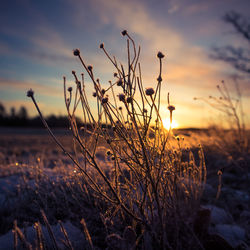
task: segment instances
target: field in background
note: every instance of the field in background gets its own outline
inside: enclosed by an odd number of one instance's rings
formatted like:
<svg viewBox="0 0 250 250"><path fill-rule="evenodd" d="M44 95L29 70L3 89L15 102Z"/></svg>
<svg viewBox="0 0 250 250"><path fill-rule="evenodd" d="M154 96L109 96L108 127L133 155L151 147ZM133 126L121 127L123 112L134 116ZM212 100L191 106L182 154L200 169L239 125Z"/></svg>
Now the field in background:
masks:
<svg viewBox="0 0 250 250"><path fill-rule="evenodd" d="M0 236L0 245L7 248L13 247L13 238L11 230L16 219L19 228L26 228L27 238L32 240L35 233L32 225L41 219L40 208L44 210L52 226L60 246L64 248L60 240L63 236L59 228L58 220L62 221L72 241L75 248L87 244L80 221L84 218L95 246L106 247L105 238L106 230L119 234L119 225L112 225L107 227L105 220L100 212L104 209L93 200L87 190L83 190L80 180L80 173L47 134L45 130L35 129L1 129L0 133ZM210 131L203 131L199 130L193 131L184 130L175 132L179 137L182 148L196 148L200 142L203 146L208 174L207 182L202 201L202 206L212 211L209 230L220 234L234 247L250 243L250 176L248 171L250 160L250 154L238 152L234 145L226 145L235 152L228 152L219 138ZM56 135L66 148L72 153L72 139L68 130L55 130ZM109 171L110 158L106 153L105 147L101 147L97 154L97 158L105 171ZM80 163L84 163L84 158L79 158ZM49 238L48 232L45 236Z"/></svg>

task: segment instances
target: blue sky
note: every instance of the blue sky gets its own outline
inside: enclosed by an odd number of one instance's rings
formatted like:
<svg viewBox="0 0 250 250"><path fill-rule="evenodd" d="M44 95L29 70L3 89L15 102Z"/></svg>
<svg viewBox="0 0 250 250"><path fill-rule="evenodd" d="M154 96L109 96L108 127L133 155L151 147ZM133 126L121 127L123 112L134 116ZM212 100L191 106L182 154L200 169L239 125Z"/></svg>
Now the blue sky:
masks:
<svg viewBox="0 0 250 250"><path fill-rule="evenodd" d="M141 63L145 87L154 87L158 69L156 54L160 50L167 56L164 62L163 81L163 97L169 92L173 103L176 107L175 118L181 126L206 126L217 113L202 102L193 101L193 97L205 97L215 94L217 84L223 79L229 84L232 82L230 76L236 72L233 68L222 62L212 60L210 56L212 47L225 45L248 46L234 31L232 27L222 21L222 15L231 10L235 10L247 17L250 17L250 0L223 0L217 1L171 0L159 1L147 0L143 1L105 0L63 0L47 1L30 0L8 1L1 1L0 18L0 100L8 109L13 105L18 109L23 104L28 110L30 115L36 115L35 110L31 102L26 96L27 89L32 88L35 92L38 101L44 114L65 114L63 99L62 76L66 75L69 85L75 86L71 74L73 69L79 73L83 70L77 60L72 54L72 49L80 48L83 56L87 63L94 65L94 70L106 87L109 79L113 79L114 70L98 47L102 41L110 53L116 55L121 61L125 54L126 42L120 33L125 28L142 48ZM240 83L244 93L244 101L246 108L249 104L249 82L243 79ZM93 87L89 81L88 93L92 93ZM167 116L167 109L162 109L163 116ZM167 103L163 101L163 107Z"/></svg>

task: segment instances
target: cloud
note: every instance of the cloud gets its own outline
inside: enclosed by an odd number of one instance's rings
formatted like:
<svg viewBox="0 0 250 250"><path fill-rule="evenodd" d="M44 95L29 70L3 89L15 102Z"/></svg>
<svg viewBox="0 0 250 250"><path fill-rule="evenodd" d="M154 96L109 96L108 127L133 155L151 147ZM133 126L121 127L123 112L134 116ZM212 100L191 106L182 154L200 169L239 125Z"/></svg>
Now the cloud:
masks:
<svg viewBox="0 0 250 250"><path fill-rule="evenodd" d="M176 12L180 9L180 4L178 0L172 0L168 2L170 3L169 4L168 13L171 14L172 14Z"/></svg>
<svg viewBox="0 0 250 250"><path fill-rule="evenodd" d="M155 86L159 65L156 55L159 49L165 54L163 69L163 96L169 91L173 94L175 104L187 112L189 108L194 109L193 102L193 96L206 96L213 93L215 87L220 80L228 76L228 69L224 64L215 62L208 57L208 52L205 48L211 40L205 41L204 36L208 37L215 32L217 26L209 20L205 27L196 22L190 25L194 25L192 34L188 34L190 27L186 30L182 27L187 27L189 23L182 25L183 20L190 19L198 21L191 16L207 12L216 2L177 0L169 1L166 5L164 16L157 15L157 7L153 11L148 1L116 0L109 1L97 0L86 1L76 0L73 5L67 0L72 7L66 17L71 17L70 22L78 24L70 29L56 29L56 22L52 25L46 20L47 14L42 11L39 15L30 8L31 20L37 20L31 28L21 29L14 27L1 27L0 30L15 40L16 44L0 41L0 55L14 55L47 65L57 68L65 66L64 62L68 64L77 59L72 56L72 43L80 44L81 51L88 64L93 64L96 77L100 77L102 84L112 78L114 68L112 66L98 48L92 50L98 40L105 43L112 54L118 54L118 59L123 56L126 60L126 52L122 52L126 47L126 39L118 35L123 28L128 30L129 34L142 44L141 58L143 77L145 86ZM39 94L50 96L61 97L62 89L46 84L44 80L35 78L22 81L0 78L0 88L9 90L8 86L13 86L13 91L25 91L31 87ZM171 19L169 18L177 15L181 16L181 20ZM78 62L79 68L72 67L78 72L82 70L79 62ZM47 72L43 69L40 74ZM205 17L203 21L210 15L211 13ZM67 35L65 31L71 31ZM90 92L93 88L91 83ZM16 46L17 42L21 46Z"/></svg>
<svg viewBox="0 0 250 250"><path fill-rule="evenodd" d="M42 23L34 24L35 29L27 31L26 29L19 29L16 25L16 27L1 27L1 33L18 42L19 44L17 47L16 43L9 42L9 40L0 40L0 54L2 55L15 56L35 60L46 65L51 65L55 66L60 61L61 63L66 62L72 62L74 59L72 53L72 47L66 44L62 36L59 32L48 25L47 27L45 23L41 22ZM25 44L22 47L21 44Z"/></svg>
<svg viewBox="0 0 250 250"><path fill-rule="evenodd" d="M205 12L211 7L211 3L213 6L215 3L216 2L205 1L197 2L190 4L189 4L183 8L183 12L186 14L191 15L199 13Z"/></svg>
<svg viewBox="0 0 250 250"><path fill-rule="evenodd" d="M27 81L12 80L3 78L0 78L0 86L1 90L9 91L14 92L21 91L25 94L28 89L32 89L36 92L47 96L55 96L60 97L62 96L61 92L57 91L60 89L58 87L54 86L45 86L38 82L32 81L27 80Z"/></svg>

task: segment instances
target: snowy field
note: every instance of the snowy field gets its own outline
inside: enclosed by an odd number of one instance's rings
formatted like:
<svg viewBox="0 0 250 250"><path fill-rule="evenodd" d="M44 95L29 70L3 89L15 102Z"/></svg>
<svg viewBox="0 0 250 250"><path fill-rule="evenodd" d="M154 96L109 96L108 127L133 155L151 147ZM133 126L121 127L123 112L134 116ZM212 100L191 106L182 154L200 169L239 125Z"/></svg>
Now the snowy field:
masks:
<svg viewBox="0 0 250 250"><path fill-rule="evenodd" d="M61 249L86 249L91 248L91 241L96 249L103 249L108 246L112 249L107 241L107 236L116 233L120 235L119 223L105 220L104 208L101 203L97 203L90 192L84 185L81 174L55 144L47 134L45 130L35 129L2 129L0 131L0 249L13 249L15 240L12 231L15 222L25 238L23 242L19 239L19 246L27 244L24 249L37 244L37 228L41 228L44 241L48 249L54 248L53 240L41 212L43 210L53 231L57 246ZM196 134L189 136L187 132L185 136L185 146L193 147L200 142L203 144L208 175L206 187L201 202L202 211L211 210L211 217L208 222L210 235L218 235L228 243L231 247L239 249L247 249L250 244L250 176L248 171L250 160L249 153L228 152L217 145L215 138L206 135ZM73 154L72 139L69 131L58 130L54 132L67 150ZM97 153L97 159L103 166L103 171L109 171L110 160L106 153L106 149L102 146ZM85 221L92 241L87 240L85 228L81 222L83 217ZM84 165L84 157L78 156L79 162ZM201 217L199 224L206 224ZM122 234L118 241L126 239ZM67 238L63 232L64 228L67 233Z"/></svg>

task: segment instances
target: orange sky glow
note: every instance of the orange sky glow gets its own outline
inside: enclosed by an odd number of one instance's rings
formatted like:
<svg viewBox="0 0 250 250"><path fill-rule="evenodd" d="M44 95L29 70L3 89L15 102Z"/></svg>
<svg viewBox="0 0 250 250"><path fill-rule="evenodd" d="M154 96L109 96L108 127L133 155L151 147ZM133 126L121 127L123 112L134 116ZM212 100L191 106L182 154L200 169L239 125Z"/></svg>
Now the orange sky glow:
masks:
<svg viewBox="0 0 250 250"><path fill-rule="evenodd" d="M27 1L4 3L0 13L0 21L6 25L0 27L0 101L8 110L13 106L17 109L22 105L26 107L31 116L37 115L35 109L31 102L26 96L26 91L31 88L35 91L36 98L44 114L66 114L63 96L63 74L67 77L68 85L74 87L74 80L70 71L75 70L79 75L83 70L78 60L72 55L72 49L79 48L88 65L93 65L95 74L99 77L104 88L108 87L108 81L113 79L114 69L100 49L99 44L103 41L108 51L122 62L126 62L126 42L119 33L125 28L129 33L142 48L141 61L144 87L155 87L159 68L158 61L156 57L157 52L161 51L165 56L163 63L163 77L161 114L166 123L169 116L166 97L170 92L171 103L177 108L174 112L174 122L180 127L206 127L220 121L223 117L205 103L201 101L194 101L194 97L207 97L211 95L219 96L216 87L223 79L234 96L235 91L232 76L236 74L240 76L239 84L243 94L242 98L245 111L245 119L249 128L249 112L247 108L250 104L249 76L242 74L226 63L214 60L211 56L212 47L217 46L233 45L247 47L245 41L238 36L231 26L222 21L222 16L233 9L245 16L249 16L250 6L249 1L242 0L204 1L170 0L155 2L150 0L140 1L125 1L121 0L107 1L98 0L76 1L63 0L52 3L48 1L35 2ZM86 78L87 91L91 105L95 103L92 96L93 86L90 79ZM56 8L56 13L52 10Z"/></svg>

